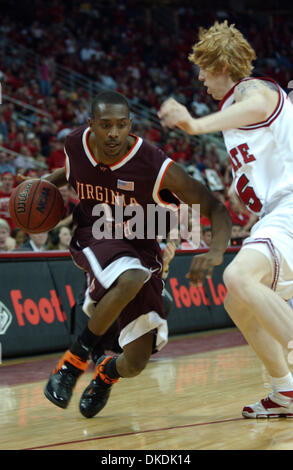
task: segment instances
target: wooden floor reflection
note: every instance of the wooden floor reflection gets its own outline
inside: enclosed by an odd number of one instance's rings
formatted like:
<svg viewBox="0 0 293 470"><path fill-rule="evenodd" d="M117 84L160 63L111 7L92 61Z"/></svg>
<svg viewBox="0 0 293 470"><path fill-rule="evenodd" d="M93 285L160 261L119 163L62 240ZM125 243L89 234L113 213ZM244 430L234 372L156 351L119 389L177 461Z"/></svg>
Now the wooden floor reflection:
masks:
<svg viewBox="0 0 293 470"><path fill-rule="evenodd" d="M293 449L293 420L247 420L242 418L241 411L243 406L266 396L269 390L265 387L262 366L248 345L243 345L168 357L161 355L155 356L141 375L132 379L122 379L114 386L109 402L98 416L87 420L80 415L78 408L79 396L91 378L92 371L86 373L80 380L68 409L62 410L54 406L43 397L43 388L47 380L44 375L42 380L25 382L26 360L19 361L24 378L21 383L14 383L8 372L17 366L18 361L8 361L1 366L0 395L0 449L91 450L156 450L243 449ZM52 367L52 361L56 361L60 355L53 355L43 366L44 373L48 375ZM36 375L44 361L43 357L33 359ZM197 336L191 339L196 344Z"/></svg>

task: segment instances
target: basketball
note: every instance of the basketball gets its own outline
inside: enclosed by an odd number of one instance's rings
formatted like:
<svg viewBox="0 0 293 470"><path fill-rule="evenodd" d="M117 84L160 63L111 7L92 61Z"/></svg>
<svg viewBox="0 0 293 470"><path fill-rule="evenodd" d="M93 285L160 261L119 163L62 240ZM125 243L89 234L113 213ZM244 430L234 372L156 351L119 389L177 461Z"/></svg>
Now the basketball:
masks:
<svg viewBox="0 0 293 470"><path fill-rule="evenodd" d="M49 231L54 228L64 215L64 203L61 194L56 186L46 180L36 179L30 179L18 185L12 192L9 202L9 209L11 217L17 227L29 233L40 233Z"/></svg>

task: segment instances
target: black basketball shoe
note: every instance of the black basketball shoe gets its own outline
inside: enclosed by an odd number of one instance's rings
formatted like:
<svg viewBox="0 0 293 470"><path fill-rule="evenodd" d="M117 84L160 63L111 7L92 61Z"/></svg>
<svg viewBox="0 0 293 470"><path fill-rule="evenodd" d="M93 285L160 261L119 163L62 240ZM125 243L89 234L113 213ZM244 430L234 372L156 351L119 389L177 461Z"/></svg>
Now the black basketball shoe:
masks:
<svg viewBox="0 0 293 470"><path fill-rule="evenodd" d="M106 375L104 371L105 366L108 362L114 356L101 356L97 362L97 365L93 379L90 383L86 388L83 393L80 400L80 411L83 416L87 418L91 418L97 414L103 409L107 402L111 391L112 385L120 379L113 379Z"/></svg>
<svg viewBox="0 0 293 470"><path fill-rule="evenodd" d="M44 394L48 400L57 406L63 408L67 408L71 398L73 390L76 384L77 380L87 368L89 364L89 361L83 361L77 356L73 354L68 350L63 356L56 367L51 374L48 382L44 390Z"/></svg>

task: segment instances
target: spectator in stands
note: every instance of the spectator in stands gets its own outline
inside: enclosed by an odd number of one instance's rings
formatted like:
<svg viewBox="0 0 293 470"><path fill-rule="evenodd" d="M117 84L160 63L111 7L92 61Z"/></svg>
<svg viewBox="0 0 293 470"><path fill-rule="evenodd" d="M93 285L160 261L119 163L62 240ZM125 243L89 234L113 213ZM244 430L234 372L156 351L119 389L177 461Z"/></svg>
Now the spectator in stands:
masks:
<svg viewBox="0 0 293 470"><path fill-rule="evenodd" d="M51 143L52 150L47 161L49 171L51 171L55 169L63 167L65 158L63 147L64 147L63 142L62 140L55 140L57 141Z"/></svg>
<svg viewBox="0 0 293 470"><path fill-rule="evenodd" d="M15 241L10 235L10 227L8 223L4 219L0 219L0 252L12 251L15 247Z"/></svg>
<svg viewBox="0 0 293 470"><path fill-rule="evenodd" d="M191 104L191 108L193 109L194 113L197 117L200 117L210 113L210 109L208 105L206 103L202 95L199 95L196 93Z"/></svg>
<svg viewBox="0 0 293 470"><path fill-rule="evenodd" d="M16 250L18 248L25 243L27 238L27 234L21 229L19 228L15 228L12 232L11 236L14 238L15 242L15 246Z"/></svg>
<svg viewBox="0 0 293 470"><path fill-rule="evenodd" d="M188 220L185 220L184 213L180 215L180 241L178 245L180 249L189 250L194 250L200 248L200 243L202 235L201 228L200 219L200 215L196 211L189 208L188 213Z"/></svg>
<svg viewBox="0 0 293 470"><path fill-rule="evenodd" d="M40 151L41 150L41 146L40 139L36 137L36 135L32 132L28 132L25 137L26 139L26 145L29 150L31 154L31 156L35 157Z"/></svg>
<svg viewBox="0 0 293 470"><path fill-rule="evenodd" d="M174 152L175 152L177 147L176 142L176 135L174 132L170 132L170 134L165 143L163 147L164 152L165 152L171 159Z"/></svg>
<svg viewBox="0 0 293 470"><path fill-rule="evenodd" d="M8 127L4 117L3 111L0 108L0 134L2 137L3 141L6 141L8 136Z"/></svg>
<svg viewBox="0 0 293 470"><path fill-rule="evenodd" d="M76 126L77 124L77 119L74 105L72 104L74 103L69 102L66 107L63 111L62 116L62 122L67 126L71 126L69 125Z"/></svg>
<svg viewBox="0 0 293 470"><path fill-rule="evenodd" d="M18 130L17 126L16 121L10 119L9 117L8 124L8 132L7 141L13 141L17 138Z"/></svg>
<svg viewBox="0 0 293 470"><path fill-rule="evenodd" d="M32 233L28 235L28 240L18 248L17 247L16 251L31 251L38 252L47 251L48 249L48 232L45 232L37 234L32 234Z"/></svg>
<svg viewBox="0 0 293 470"><path fill-rule="evenodd" d="M11 231L16 227L10 216L9 209L9 201L15 182L15 178L13 173L9 172L5 172L0 175L0 184L1 182L0 191L0 218L4 219L8 222Z"/></svg>
<svg viewBox="0 0 293 470"><path fill-rule="evenodd" d="M39 74L39 80L40 88L42 93L45 97L49 97L51 93L51 79L50 68L45 58L42 58L41 63L38 70Z"/></svg>
<svg viewBox="0 0 293 470"><path fill-rule="evenodd" d="M10 149L14 151L15 152L19 153L22 147L25 146L25 135L23 131L19 131L21 132L18 132L14 141L10 141Z"/></svg>
<svg viewBox="0 0 293 470"><path fill-rule="evenodd" d="M4 173L10 173L14 175L16 172L14 165L11 162L9 156L9 154L4 152L5 151L0 151L0 175L2 175Z"/></svg>
<svg viewBox="0 0 293 470"><path fill-rule="evenodd" d="M207 163L208 167L214 169L218 171L220 170L220 162L219 155L217 151L217 147L216 144L212 144L205 152L205 159Z"/></svg>
<svg viewBox="0 0 293 470"><path fill-rule="evenodd" d="M159 29L155 27L156 22L151 20L153 15L160 15L160 3L155 10L140 5L133 9L121 6L114 15L110 9L110 2L99 2L75 0L69 16L64 15L64 9L55 2L51 10L40 1L32 14L32 20L26 28L8 15L0 29L4 41L0 49L0 80L5 86L5 93L24 102L51 113L54 120L46 122L36 113L25 110L26 122L35 123L33 128L17 129L12 120L20 109L14 103L3 103L0 112L0 132L3 136L3 145L44 162L45 157L51 157L49 171L63 163L63 157L50 138L57 135L65 126L70 128L87 122L88 112L85 104L88 99L86 87L78 86L69 92L57 77L53 80L56 64L70 68L107 87L117 87L135 103L144 105L143 118L137 118L146 129L139 134L161 146L170 157L186 166L192 160L203 176L205 169L212 168L221 173L227 188L231 180L230 171L219 164L218 155L199 150L194 151L194 142L184 149L177 135L172 139L170 135L156 129L147 129L144 125L145 119L150 120L150 111L158 108L163 100L179 90L178 98L193 109L198 117L210 112L216 105L207 93L189 86L190 66L185 59L194 40L194 30L203 21L198 15L199 7L181 8L169 8L170 22L161 24ZM286 12L275 12L273 8L270 13L262 12L264 20L260 29L258 16L245 10L237 20L246 29L259 58L256 71L263 76L270 75L286 88L289 80L293 61L291 28L282 28L287 21ZM32 67L26 52L16 47L5 49L10 40L22 44L43 57L37 70ZM20 131L27 135L28 130L35 133L41 142L41 148L37 151L26 138L18 135ZM20 157L16 164L25 169L29 168ZM237 213L234 220L243 223L245 216ZM96 29L97 17L103 30L103 36ZM176 35L170 35L171 25L176 22ZM210 12L212 22L217 13L216 9ZM57 28L52 30L51 18ZM236 14L231 8L231 18ZM75 102L74 114L71 102ZM190 146L194 154L190 156ZM90 42L84 39L90 37ZM185 25L192 24L192 28Z"/></svg>
<svg viewBox="0 0 293 470"><path fill-rule="evenodd" d="M160 142L161 138L161 133L157 127L152 126L151 122L147 121L145 121L144 126L145 129L144 134L144 139L145 139L154 144L156 144Z"/></svg>
<svg viewBox="0 0 293 470"><path fill-rule="evenodd" d="M247 234L246 236L243 231L243 227L239 224L234 224L232 225L231 236L231 240L230 242L231 246L241 246L244 238L246 238Z"/></svg>
<svg viewBox="0 0 293 470"><path fill-rule="evenodd" d="M50 241L48 245L49 249L52 250L56 250L65 251L69 250L69 246L71 241L72 235L70 230L68 226L62 225L61 225L50 232Z"/></svg>
<svg viewBox="0 0 293 470"><path fill-rule="evenodd" d="M210 226L206 226L202 228L202 238L200 244L200 248L209 248L212 240L212 231Z"/></svg>
<svg viewBox="0 0 293 470"><path fill-rule="evenodd" d="M77 125L82 125L86 123L89 116L89 112L88 107L83 101L81 101L77 103L77 107L75 108L75 112L77 121Z"/></svg>
<svg viewBox="0 0 293 470"><path fill-rule="evenodd" d="M45 156L38 152L34 158L37 163L41 165L42 170L40 170L38 171L38 175L41 176L46 172L47 174L47 160Z"/></svg>

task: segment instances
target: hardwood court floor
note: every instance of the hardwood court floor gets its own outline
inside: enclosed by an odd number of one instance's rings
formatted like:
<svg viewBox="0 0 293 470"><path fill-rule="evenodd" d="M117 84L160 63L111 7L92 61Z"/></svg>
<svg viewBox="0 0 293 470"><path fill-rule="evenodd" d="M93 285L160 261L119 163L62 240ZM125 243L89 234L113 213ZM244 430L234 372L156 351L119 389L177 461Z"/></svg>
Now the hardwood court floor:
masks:
<svg viewBox="0 0 293 470"><path fill-rule="evenodd" d="M293 420L278 419L274 420L247 420L242 418L241 411L243 406L266 396L269 390L265 388L262 366L236 328L177 338L171 338L169 344L153 358L144 372L136 378L120 380L113 388L109 402L99 415L91 419L84 419L78 411L79 397L91 378L93 368L80 379L71 402L67 410L58 409L43 397L43 388L50 372L61 354L16 360L7 360L0 367L0 450L33 449L56 450L203 450L244 450L293 449Z"/></svg>

